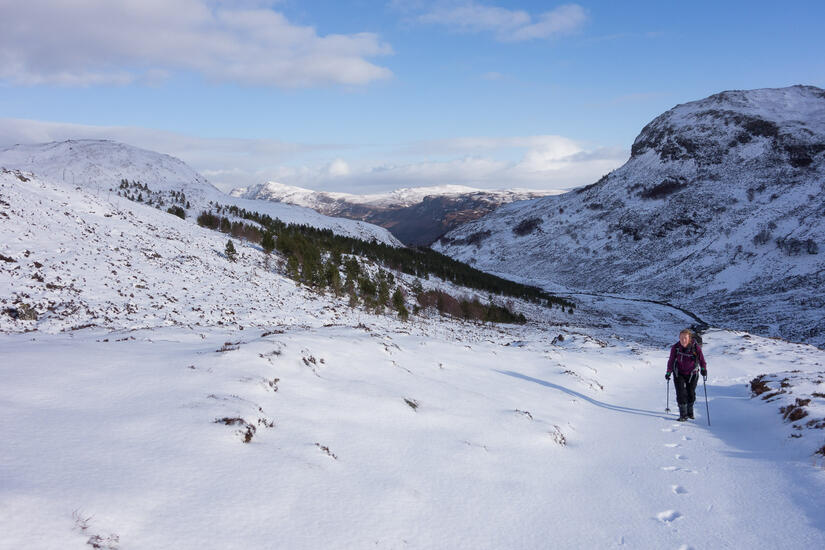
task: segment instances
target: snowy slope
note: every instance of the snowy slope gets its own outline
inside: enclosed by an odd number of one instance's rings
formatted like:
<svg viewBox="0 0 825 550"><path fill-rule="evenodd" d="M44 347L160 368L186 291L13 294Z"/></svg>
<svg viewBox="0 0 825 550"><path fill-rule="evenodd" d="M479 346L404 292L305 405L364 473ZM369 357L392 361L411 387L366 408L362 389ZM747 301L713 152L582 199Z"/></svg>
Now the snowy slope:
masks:
<svg viewBox="0 0 825 550"><path fill-rule="evenodd" d="M434 248L485 270L513 274L538 283L550 282L574 289L666 300L696 313L709 322L825 346L825 222L825 90L795 85L789 88L726 92L673 108L647 125L636 139L628 162L595 184L561 195L506 206L445 236Z"/></svg>
<svg viewBox="0 0 825 550"><path fill-rule="evenodd" d="M147 184L152 191L183 191L192 205L190 216L195 217L202 209L208 209L210 201L224 205L232 205L269 215L288 223L304 224L332 230L336 233L366 240L375 240L395 246L401 245L389 232L374 225L321 215L311 209L259 201L245 200L225 194L213 186L203 177L177 158L108 140L70 140L70 141L31 145L17 145L0 150L0 166L10 170L22 170L44 177L82 187L100 194L108 194L110 189L116 189L122 179Z"/></svg>
<svg viewBox="0 0 825 550"><path fill-rule="evenodd" d="M277 258L267 269L261 251L238 242L239 262L231 263L221 254L227 237L153 208L58 181L9 172L0 174L0 435L0 546L12 548L321 548L667 548L822 547L825 543L823 458L813 453L825 443L822 429L797 430L784 422L774 403L750 397L749 381L759 374L795 370L807 376L806 397L825 390L825 351L718 329L705 334L711 427L699 402L697 422L678 425L663 409L665 347L689 318L661 306L601 298L581 303L574 315L535 309L527 326L487 325L452 321L426 314L407 323L347 307L344 299L314 294L281 276ZM38 320L14 320L4 310L27 303L38 312ZM821 404L805 420L821 417Z"/></svg>
<svg viewBox="0 0 825 550"><path fill-rule="evenodd" d="M167 328L113 333L87 330L59 335L25 334L3 337L0 397L3 479L0 489L0 538L9 548L82 549L92 539L118 542L115 548L463 548L810 548L825 546L823 457L810 455L823 441L821 433L790 440L775 408L750 398L746 381L762 368L821 370L822 351L723 332L712 335L705 350L713 362L708 388L712 427L700 401L697 422L683 425L664 412L663 351L612 341L602 342L568 332L563 345L551 345L540 332L499 332L476 326L382 325L366 318L365 328L281 325L278 331ZM759 360L741 361L743 343Z"/></svg>
<svg viewBox="0 0 825 550"><path fill-rule="evenodd" d="M0 306L5 309L25 304L39 313L39 320L20 322L7 315L0 316L0 331L35 329L56 332L90 324L119 330L180 324L195 326L220 323L258 325L271 323L273 309L295 311L311 308L312 315L328 318L317 303L291 281L263 267L263 256L260 249L235 240L240 256L247 261L228 262L222 253L228 237L167 213L114 195L99 195L78 190L70 184L0 170L0 219L0 253L6 259L0 263Z"/></svg>

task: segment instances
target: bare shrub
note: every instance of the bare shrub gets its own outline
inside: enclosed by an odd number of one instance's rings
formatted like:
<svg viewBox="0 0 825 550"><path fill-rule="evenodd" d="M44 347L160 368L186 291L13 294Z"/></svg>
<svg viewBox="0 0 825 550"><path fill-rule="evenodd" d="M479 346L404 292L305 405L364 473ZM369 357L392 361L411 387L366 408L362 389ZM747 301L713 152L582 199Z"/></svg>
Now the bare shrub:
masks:
<svg viewBox="0 0 825 550"><path fill-rule="evenodd" d="M660 199L680 190L684 187L684 182L674 179L666 179L650 188L642 190L639 194L639 196L644 199Z"/></svg>
<svg viewBox="0 0 825 550"><path fill-rule="evenodd" d="M533 420L533 418L532 414L528 411L517 409L515 409L514 412L521 415L525 416L531 420Z"/></svg>
<svg viewBox="0 0 825 550"><path fill-rule="evenodd" d="M554 429L550 433L551 437L553 438L554 442L561 446L566 446L566 438L558 425L554 425Z"/></svg>
<svg viewBox="0 0 825 550"><path fill-rule="evenodd" d="M760 375L752 380L750 383L751 392L754 397L762 394L769 391L771 389L764 380L764 375Z"/></svg>
<svg viewBox="0 0 825 550"><path fill-rule="evenodd" d="M229 342L225 342L222 347L216 350L216 352L224 352L238 350L240 346L239 347L240 342L234 342L236 343Z"/></svg>
<svg viewBox="0 0 825 550"><path fill-rule="evenodd" d="M803 399L797 398L794 403L784 407L780 407L780 412L782 413L785 420L793 422L800 420L808 415L808 411L804 407L810 403L811 399Z"/></svg>
<svg viewBox="0 0 825 550"><path fill-rule="evenodd" d="M225 417L213 421L216 423L221 423L230 426L240 425L243 428L236 433L241 434L244 443L249 443L253 438L256 431L256 427L240 417Z"/></svg>
<svg viewBox="0 0 825 550"><path fill-rule="evenodd" d="M336 460L337 460L337 456L332 452L331 451L328 446L321 445L320 443L316 442L315 445L323 452L332 458Z"/></svg>
<svg viewBox="0 0 825 550"><path fill-rule="evenodd" d="M535 217L529 218L523 220L513 228L513 233L518 236L524 236L528 234L532 233L538 229L542 222L541 218Z"/></svg>
<svg viewBox="0 0 825 550"><path fill-rule="evenodd" d="M88 539L86 544L95 549L114 550L119 550L119 536L115 534L110 534L105 538L100 535L93 535Z"/></svg>

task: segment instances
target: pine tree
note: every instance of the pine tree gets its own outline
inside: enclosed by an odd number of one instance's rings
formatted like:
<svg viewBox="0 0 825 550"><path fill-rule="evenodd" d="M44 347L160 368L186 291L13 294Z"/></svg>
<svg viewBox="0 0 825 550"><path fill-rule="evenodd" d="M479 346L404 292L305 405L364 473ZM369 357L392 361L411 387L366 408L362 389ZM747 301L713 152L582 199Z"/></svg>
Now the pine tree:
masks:
<svg viewBox="0 0 825 550"><path fill-rule="evenodd" d="M271 231L266 231L263 235L261 241L261 245L265 254L269 255L273 251L275 247L275 240L274 236Z"/></svg>
<svg viewBox="0 0 825 550"><path fill-rule="evenodd" d="M236 260L237 253L233 243L231 239L227 241L225 249L225 253L227 257L230 261L235 262Z"/></svg>
<svg viewBox="0 0 825 550"><path fill-rule="evenodd" d="M397 287L392 296L392 301L394 309L398 312L398 314L402 321L407 321L409 317L409 312L407 308L406 308L404 296L402 290Z"/></svg>
<svg viewBox="0 0 825 550"><path fill-rule="evenodd" d="M377 306L380 310L389 305L390 297L390 289L388 279L385 271L380 271L378 278L378 289Z"/></svg>
<svg viewBox="0 0 825 550"><path fill-rule="evenodd" d="M423 286L420 280L421 279L416 278L413 283L411 289L413 293L416 297L424 292Z"/></svg>
<svg viewBox="0 0 825 550"><path fill-rule="evenodd" d="M296 257L294 256L289 256L287 262L287 276L294 280L298 280L300 270L300 266Z"/></svg>
<svg viewBox="0 0 825 550"><path fill-rule="evenodd" d="M325 264L324 275L326 284L333 292L337 296L339 296L341 292L341 283L340 274L337 265L333 262L332 258Z"/></svg>

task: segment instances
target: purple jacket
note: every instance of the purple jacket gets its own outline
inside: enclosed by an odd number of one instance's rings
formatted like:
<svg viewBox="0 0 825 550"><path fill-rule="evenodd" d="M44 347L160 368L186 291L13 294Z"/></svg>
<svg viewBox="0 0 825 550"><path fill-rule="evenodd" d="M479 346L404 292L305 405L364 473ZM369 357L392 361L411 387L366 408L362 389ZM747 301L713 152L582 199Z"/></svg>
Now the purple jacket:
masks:
<svg viewBox="0 0 825 550"><path fill-rule="evenodd" d="M671 347L670 356L667 365L667 372L673 372L678 369L677 375L689 376L694 370L697 362L705 372L707 368L701 347L697 344L693 343L686 348L682 347L681 343L678 342Z"/></svg>

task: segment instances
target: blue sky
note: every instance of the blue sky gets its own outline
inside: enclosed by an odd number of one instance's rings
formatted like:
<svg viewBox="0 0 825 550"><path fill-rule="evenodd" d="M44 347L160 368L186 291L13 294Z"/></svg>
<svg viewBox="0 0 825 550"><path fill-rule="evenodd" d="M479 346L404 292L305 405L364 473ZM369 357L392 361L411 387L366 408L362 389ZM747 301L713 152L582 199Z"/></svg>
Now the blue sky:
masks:
<svg viewBox="0 0 825 550"><path fill-rule="evenodd" d="M485 188L564 188L591 183L626 160L633 140L645 123L674 105L726 90L809 84L825 88L824 2L814 1L764 2L583 1L575 3L462 0L361 1L89 0L0 0L0 14L6 30L0 36L0 145L74 138L109 138L180 157L224 189L272 180L317 189L354 192L379 192L399 187L456 184Z"/></svg>

